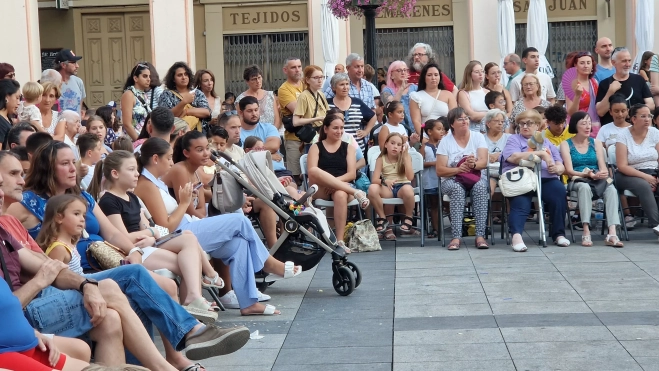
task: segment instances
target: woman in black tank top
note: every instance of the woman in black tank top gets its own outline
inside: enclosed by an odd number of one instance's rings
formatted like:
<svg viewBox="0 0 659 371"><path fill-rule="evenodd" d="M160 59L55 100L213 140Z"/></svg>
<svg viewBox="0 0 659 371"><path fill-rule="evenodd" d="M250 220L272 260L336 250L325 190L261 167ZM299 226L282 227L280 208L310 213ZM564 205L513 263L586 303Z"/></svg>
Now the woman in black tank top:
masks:
<svg viewBox="0 0 659 371"><path fill-rule="evenodd" d="M307 171L309 179L309 184L318 184L319 190L315 197L333 201L335 205L334 210L335 227L337 236L343 236L347 217L347 204L355 198L359 200L360 207L364 209L369 206L369 201L364 192L354 189L351 183L356 179L356 149L347 143L342 141L344 122L343 114L330 111L323 121L323 125L320 129L319 141L310 148L307 159Z"/></svg>

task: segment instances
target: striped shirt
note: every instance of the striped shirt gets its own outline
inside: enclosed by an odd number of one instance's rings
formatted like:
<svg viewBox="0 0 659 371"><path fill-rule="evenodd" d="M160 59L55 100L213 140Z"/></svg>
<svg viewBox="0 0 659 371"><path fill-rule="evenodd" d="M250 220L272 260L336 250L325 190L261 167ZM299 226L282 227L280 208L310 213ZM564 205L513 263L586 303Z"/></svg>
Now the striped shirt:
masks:
<svg viewBox="0 0 659 371"><path fill-rule="evenodd" d="M356 138L357 131L362 129L362 122L366 123L372 119L375 114L373 110L368 107L364 102L357 98L351 98L352 101L350 107L345 111L343 111L345 124L344 128L344 132L352 135ZM333 98L327 99L330 109L335 108L340 110L333 102ZM357 140L357 141L363 153L365 150L365 140Z"/></svg>

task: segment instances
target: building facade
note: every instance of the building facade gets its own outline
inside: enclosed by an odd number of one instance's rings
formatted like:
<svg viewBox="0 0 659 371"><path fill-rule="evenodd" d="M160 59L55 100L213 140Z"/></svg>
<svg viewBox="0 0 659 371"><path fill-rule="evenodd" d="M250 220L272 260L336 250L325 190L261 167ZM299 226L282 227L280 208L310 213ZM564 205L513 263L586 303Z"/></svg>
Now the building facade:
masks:
<svg viewBox="0 0 659 371"><path fill-rule="evenodd" d="M241 73L246 66L256 63L263 69L265 89L275 89L283 80L282 61L289 56L297 56L306 64L324 65L320 14L323 0L294 1L259 0L113 0L14 0L8 8L9 29L17 30L18 37L0 53L0 59L16 66L19 81L37 80L41 69L52 67L52 55L61 48L69 48L82 57L79 75L85 82L88 94L87 103L92 108L120 98L122 85L135 63L146 60L155 64L162 78L170 65L177 60L187 61L193 69L207 68L216 75L216 92L232 91L237 94L246 89ZM376 22L378 66L386 68L393 60L405 58L410 47L417 42L427 42L437 51L439 65L453 79L461 80L463 66L473 59L500 62L497 29L498 0L418 0L411 17L396 17L386 12L380 14ZM592 50L598 37L608 36L616 46L627 45L635 54L634 31L636 0L546 0L549 29L549 44L546 55L552 66L560 75L565 54L573 50ZM347 21L339 21L339 64L349 52L364 53L363 19L352 18ZM517 52L526 47L526 22L529 0L513 0L516 25ZM655 39L659 41L659 32L655 31ZM659 19L659 7L655 8Z"/></svg>

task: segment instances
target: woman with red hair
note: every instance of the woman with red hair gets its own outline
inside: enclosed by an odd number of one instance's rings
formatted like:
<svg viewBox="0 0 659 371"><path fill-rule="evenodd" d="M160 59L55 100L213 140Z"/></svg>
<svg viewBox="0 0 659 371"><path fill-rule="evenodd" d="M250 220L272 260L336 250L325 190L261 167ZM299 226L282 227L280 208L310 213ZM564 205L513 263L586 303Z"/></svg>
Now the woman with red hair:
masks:
<svg viewBox="0 0 659 371"><path fill-rule="evenodd" d="M11 79L15 80L15 70L14 68L11 64L7 63L0 63L0 79Z"/></svg>
<svg viewBox="0 0 659 371"><path fill-rule="evenodd" d="M595 100L598 90L598 84L594 77L596 70L596 61L590 52L580 52L567 61L570 68L576 68L576 77L571 83L572 91L575 93L572 100L567 93L565 98L568 115L572 115L579 111L587 112L591 118L592 124L591 137L596 135L600 128L599 117L595 109Z"/></svg>

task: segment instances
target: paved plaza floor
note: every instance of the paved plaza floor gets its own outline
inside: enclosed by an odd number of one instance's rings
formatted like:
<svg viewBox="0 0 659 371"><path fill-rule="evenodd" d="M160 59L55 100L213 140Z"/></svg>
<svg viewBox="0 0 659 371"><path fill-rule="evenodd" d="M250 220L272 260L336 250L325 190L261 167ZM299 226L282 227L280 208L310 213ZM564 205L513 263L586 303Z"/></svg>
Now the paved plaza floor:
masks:
<svg viewBox="0 0 659 371"><path fill-rule="evenodd" d="M467 238L460 251L447 251L434 239L421 248L419 240L399 239L397 243L384 242L382 251L350 255L350 260L358 264L363 274L362 285L349 297L339 297L332 288L330 262L327 256L317 268L298 277L278 282L266 291L283 314L271 317L240 317L238 309L220 313L218 323L225 326L243 324L263 335L262 339L252 340L239 352L201 362L210 370L253 371L337 370L394 371L431 370L580 370L659 370L659 241L647 228L636 229L623 249L605 247L601 236L594 236L595 247L580 247L580 232L576 232L577 243L564 249L553 245L541 249L526 235L528 252L516 253L500 239L488 251L473 248L473 238Z"/></svg>

